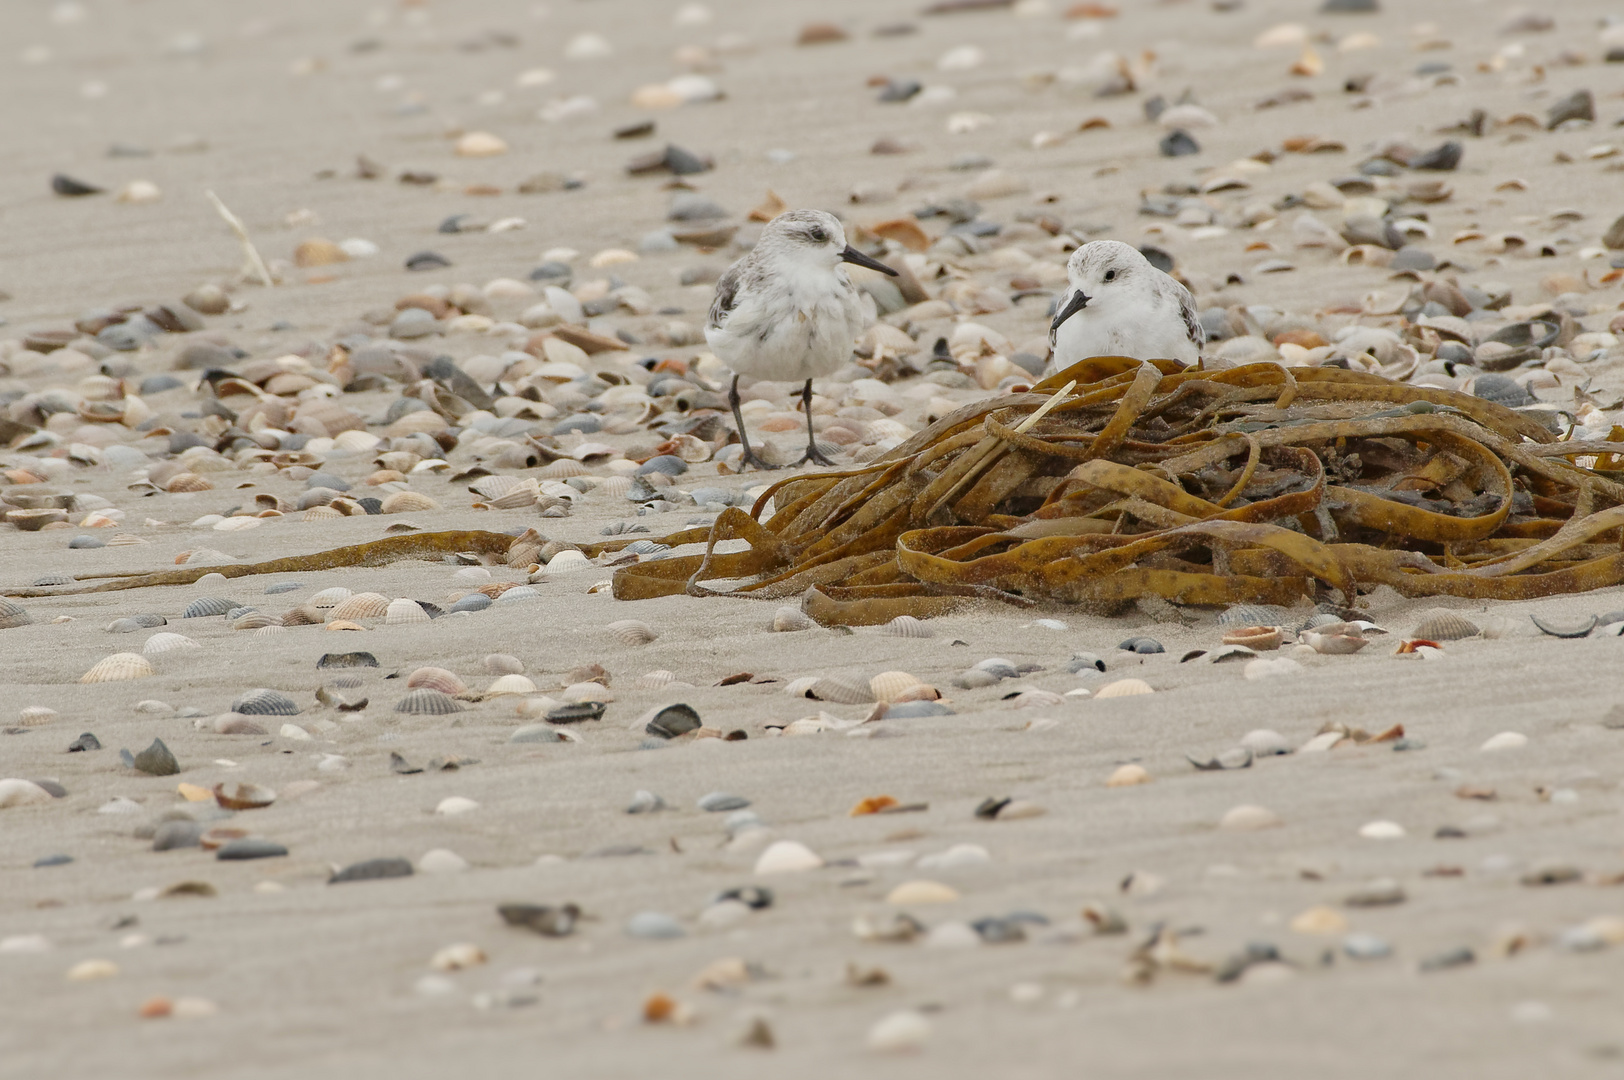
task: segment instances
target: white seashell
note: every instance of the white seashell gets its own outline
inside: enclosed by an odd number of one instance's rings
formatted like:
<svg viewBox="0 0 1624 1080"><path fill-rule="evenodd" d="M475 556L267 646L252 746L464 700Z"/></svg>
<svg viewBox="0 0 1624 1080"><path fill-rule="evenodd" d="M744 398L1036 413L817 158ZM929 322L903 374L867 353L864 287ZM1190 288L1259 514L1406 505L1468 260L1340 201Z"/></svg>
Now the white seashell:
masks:
<svg viewBox="0 0 1624 1080"><path fill-rule="evenodd" d="M758 858L754 867L754 873L761 875L782 873L803 872L820 868L824 865L824 860L805 845L793 840L779 840L767 847Z"/></svg>
<svg viewBox="0 0 1624 1080"><path fill-rule="evenodd" d="M812 628L816 623L797 607L783 606L776 609L771 628L776 632L794 632Z"/></svg>
<svg viewBox="0 0 1624 1080"><path fill-rule="evenodd" d="M484 667L487 672L494 675L515 674L522 674L525 670L525 665L516 657L506 654L488 654L482 661Z"/></svg>
<svg viewBox="0 0 1624 1080"><path fill-rule="evenodd" d="M320 609L330 609L353 595L350 589L339 587L332 587L318 592L312 596L308 602L310 606Z"/></svg>
<svg viewBox="0 0 1624 1080"><path fill-rule="evenodd" d="M313 738L307 730L297 724L285 723L278 732L279 737L296 741L311 741Z"/></svg>
<svg viewBox="0 0 1624 1080"><path fill-rule="evenodd" d="M638 689L659 689L670 685L676 682L676 676L668 670L658 669L647 673L637 679L634 684Z"/></svg>
<svg viewBox="0 0 1624 1080"><path fill-rule="evenodd" d="M417 870L422 873L441 874L461 872L469 869L469 862L448 849L438 848L426 852L420 859L417 865Z"/></svg>
<svg viewBox="0 0 1624 1080"><path fill-rule="evenodd" d="M439 504L427 496L414 491L396 491L385 497L381 502L380 513L385 514L420 512L439 509Z"/></svg>
<svg viewBox="0 0 1624 1080"><path fill-rule="evenodd" d="M29 780L16 778L0 779L0 809L24 806L49 804L52 800L51 794L43 788Z"/></svg>
<svg viewBox="0 0 1624 1080"><path fill-rule="evenodd" d="M527 694L536 692L537 688L534 682L521 674L508 674L497 679L484 691L484 696L488 698L506 695Z"/></svg>
<svg viewBox="0 0 1624 1080"><path fill-rule="evenodd" d="M1243 676L1249 680L1256 680L1295 674L1303 670L1302 665L1289 657L1280 657L1273 659L1259 659L1248 661L1243 669Z"/></svg>
<svg viewBox="0 0 1624 1080"><path fill-rule="evenodd" d="M141 655L133 653L118 653L103 659L86 672L79 681L84 684L138 679L154 675L153 666Z"/></svg>
<svg viewBox="0 0 1624 1080"><path fill-rule="evenodd" d="M1496 735L1487 740L1481 745L1480 750L1485 751L1496 751L1520 749L1528 745L1528 739L1525 735L1515 732L1504 732Z"/></svg>
<svg viewBox="0 0 1624 1080"><path fill-rule="evenodd" d="M923 685L922 680L908 673L899 671L890 671L874 676L869 683L875 700L885 703L900 701L902 695L918 686Z"/></svg>
<svg viewBox="0 0 1624 1080"><path fill-rule="evenodd" d="M187 636L171 632L162 632L150 635L143 647L143 652L148 655L155 655L178 650L201 649L201 644Z"/></svg>
<svg viewBox="0 0 1624 1080"><path fill-rule="evenodd" d="M816 700L846 705L869 704L876 699L869 687L835 678L823 678L815 681L807 691L805 695Z"/></svg>
<svg viewBox="0 0 1624 1080"><path fill-rule="evenodd" d="M1406 830L1398 823L1386 820L1378 820L1364 824L1358 831L1359 836L1366 839L1382 840L1403 838L1406 834Z"/></svg>
<svg viewBox="0 0 1624 1080"><path fill-rule="evenodd" d="M1278 826L1282 824L1278 816L1266 808L1255 805L1244 804L1232 808L1224 814L1219 823L1219 828L1229 831L1253 831Z"/></svg>
<svg viewBox="0 0 1624 1080"><path fill-rule="evenodd" d="M459 815L477 809L479 805L476 801L461 796L449 796L441 801L436 807L435 813L440 815L449 816Z"/></svg>
<svg viewBox="0 0 1624 1080"><path fill-rule="evenodd" d="M803 677L791 681L785 688L785 692L789 697L806 698L812 687L820 681L817 677Z"/></svg>
<svg viewBox="0 0 1624 1080"><path fill-rule="evenodd" d="M886 902L895 905L910 905L954 902L960 898L959 892L947 885L929 880L915 880L898 884L886 895Z"/></svg>
<svg viewBox="0 0 1624 1080"><path fill-rule="evenodd" d="M384 617L388 611L390 600L378 593L366 592L352 595L332 606L328 616L332 620L352 620Z"/></svg>
<svg viewBox="0 0 1624 1080"><path fill-rule="evenodd" d="M594 682L583 682L570 685L560 692L564 702L569 703L594 702L611 702L615 700L611 691L600 683Z"/></svg>
<svg viewBox="0 0 1624 1080"><path fill-rule="evenodd" d="M1094 695L1096 700L1110 698L1150 694L1154 692L1152 688L1142 680L1134 678L1126 678L1108 684L1100 688Z"/></svg>
<svg viewBox="0 0 1624 1080"><path fill-rule="evenodd" d="M1105 780L1105 786L1114 788L1141 785L1151 782L1151 776L1141 765L1129 763L1119 767Z"/></svg>
<svg viewBox="0 0 1624 1080"><path fill-rule="evenodd" d="M431 621L428 613L415 601L404 598L392 600L387 606L385 620L387 625L398 625L424 623Z"/></svg>
<svg viewBox="0 0 1624 1080"><path fill-rule="evenodd" d="M928 638L934 636L934 631L926 623L912 616L902 615L894 618L884 625L883 632L892 636L914 638Z"/></svg>
<svg viewBox="0 0 1624 1080"><path fill-rule="evenodd" d="M42 706L28 706L19 711L19 726L30 727L41 726L51 723L57 718L58 714L55 710Z"/></svg>
<svg viewBox="0 0 1624 1080"><path fill-rule="evenodd" d="M647 644L655 640L660 635L644 622L636 620L622 620L608 624L606 628L617 641L629 646L635 646Z"/></svg>
<svg viewBox="0 0 1624 1080"><path fill-rule="evenodd" d="M547 564L547 571L553 573L565 573L585 569L592 566L590 561L581 551L570 549L556 553Z"/></svg>
<svg viewBox="0 0 1624 1080"><path fill-rule="evenodd" d="M866 1045L869 1050L880 1053L897 1053L917 1050L928 1041L932 1033L932 1023L921 1013L911 1009L904 1009L890 1014L873 1025L867 1034Z"/></svg>
<svg viewBox="0 0 1624 1080"><path fill-rule="evenodd" d="M493 579L490 570L482 566L468 566L460 569L453 575L456 580L477 583L485 583Z"/></svg>

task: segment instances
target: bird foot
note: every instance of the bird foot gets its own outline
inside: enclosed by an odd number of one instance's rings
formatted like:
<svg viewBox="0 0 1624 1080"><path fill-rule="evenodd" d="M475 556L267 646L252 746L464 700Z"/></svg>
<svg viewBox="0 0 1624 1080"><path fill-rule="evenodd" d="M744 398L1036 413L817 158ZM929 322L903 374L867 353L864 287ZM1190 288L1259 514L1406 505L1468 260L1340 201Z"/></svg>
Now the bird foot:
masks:
<svg viewBox="0 0 1624 1080"><path fill-rule="evenodd" d="M761 471L776 471L784 466L769 464L748 449L740 456L739 467L740 472L746 466L752 466Z"/></svg>
<svg viewBox="0 0 1624 1080"><path fill-rule="evenodd" d="M815 447L810 447L800 460L795 463L797 467L809 462L826 467L836 467L836 463L825 456Z"/></svg>

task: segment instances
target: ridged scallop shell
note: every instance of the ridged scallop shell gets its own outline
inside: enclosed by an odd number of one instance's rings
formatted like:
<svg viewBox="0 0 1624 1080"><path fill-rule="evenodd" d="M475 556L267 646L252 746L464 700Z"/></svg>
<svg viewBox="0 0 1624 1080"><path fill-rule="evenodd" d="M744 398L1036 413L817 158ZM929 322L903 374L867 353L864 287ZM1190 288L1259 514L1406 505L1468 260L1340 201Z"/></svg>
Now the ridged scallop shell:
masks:
<svg viewBox="0 0 1624 1080"><path fill-rule="evenodd" d="M261 637L278 635L284 633L286 629L279 621L274 623L247 631L253 636Z"/></svg>
<svg viewBox="0 0 1624 1080"><path fill-rule="evenodd" d="M268 688L257 688L246 691L235 699L230 706L230 712L245 715L266 715L289 716L297 715L300 711L298 705L286 694Z"/></svg>
<svg viewBox="0 0 1624 1080"><path fill-rule="evenodd" d="M535 479L501 475L491 475L479 479L469 485L468 490L488 500L500 499L518 492L526 492L539 495L539 482Z"/></svg>
<svg viewBox="0 0 1624 1080"><path fill-rule="evenodd" d="M182 472L173 475L164 486L165 491L172 493L205 491L213 489L213 484L204 477L192 472Z"/></svg>
<svg viewBox="0 0 1624 1080"><path fill-rule="evenodd" d="M1100 688L1094 695L1096 700L1100 699L1149 694L1154 692L1152 688L1142 680L1134 678L1126 678L1108 684Z"/></svg>
<svg viewBox="0 0 1624 1080"><path fill-rule="evenodd" d="M638 620L621 620L608 624L606 628L615 639L625 645L632 646L645 645L657 639L659 634L645 623Z"/></svg>
<svg viewBox="0 0 1624 1080"><path fill-rule="evenodd" d="M1252 626L1229 629L1223 636L1222 640L1225 645L1240 645L1258 651L1278 650L1283 640L1282 632L1278 626Z"/></svg>
<svg viewBox="0 0 1624 1080"><path fill-rule="evenodd" d="M312 507L299 514L300 520L306 522L320 521L337 519L346 515L326 505Z"/></svg>
<svg viewBox="0 0 1624 1080"><path fill-rule="evenodd" d="M615 700L611 691L599 681L584 681L569 685L560 692L561 699L567 703L596 702L611 702Z"/></svg>
<svg viewBox="0 0 1624 1080"><path fill-rule="evenodd" d="M570 572L588 568L592 566L591 562L582 552L575 550L558 551L547 563L548 572Z"/></svg>
<svg viewBox="0 0 1624 1080"><path fill-rule="evenodd" d="M807 696L830 703L851 705L872 703L876 700L875 695L869 687L854 684L841 679L831 678L821 678L814 681L807 691Z"/></svg>
<svg viewBox="0 0 1624 1080"><path fill-rule="evenodd" d="M392 600L387 606L385 620L387 625L398 625L430 622L430 616L418 602L405 598Z"/></svg>
<svg viewBox="0 0 1624 1080"><path fill-rule="evenodd" d="M1416 638L1437 641L1459 640L1477 636L1482 632L1478 626L1460 615L1449 611L1439 611L1430 614L1417 624L1410 636Z"/></svg>
<svg viewBox="0 0 1624 1080"><path fill-rule="evenodd" d="M386 496L381 503L381 513L386 515L434 510L439 508L439 504L427 496L414 491L399 491Z"/></svg>
<svg viewBox="0 0 1624 1080"><path fill-rule="evenodd" d="M1285 608L1271 605L1238 604L1228 608L1218 616L1218 624L1220 628L1256 626L1281 626L1290 624L1290 616Z"/></svg>
<svg viewBox="0 0 1624 1080"><path fill-rule="evenodd" d="M63 573L46 574L32 581L32 587L46 587L58 585L72 584L77 581L72 575Z"/></svg>
<svg viewBox="0 0 1624 1080"><path fill-rule="evenodd" d="M10 600L0 597L0 628L12 628L27 625L33 621L23 608Z"/></svg>
<svg viewBox="0 0 1624 1080"><path fill-rule="evenodd" d="M202 649L201 644L187 636L171 632L162 632L149 636L143 647L143 652L148 655L155 655L179 650Z"/></svg>
<svg viewBox="0 0 1624 1080"><path fill-rule="evenodd" d="M885 624L882 629L884 633L892 636L912 638L928 638L934 636L934 631L924 622L912 616L902 615L894 618Z"/></svg>
<svg viewBox="0 0 1624 1080"><path fill-rule="evenodd" d="M325 629L331 631L363 631L366 629L363 625L348 619L331 620L325 624Z"/></svg>
<svg viewBox="0 0 1624 1080"><path fill-rule="evenodd" d="M465 711L463 706L452 697L439 691L425 687L409 691L395 707L395 712L417 715L447 715Z"/></svg>
<svg viewBox="0 0 1624 1080"><path fill-rule="evenodd" d="M20 710L18 722L20 726L27 727L41 726L51 723L59 716L55 710L42 706L29 706Z"/></svg>
<svg viewBox="0 0 1624 1080"><path fill-rule="evenodd" d="M870 680L870 688L875 700L885 703L891 703L900 700L900 696L922 684L922 680L908 673L899 671L888 671L875 676Z"/></svg>
<svg viewBox="0 0 1624 1080"><path fill-rule="evenodd" d="M633 685L640 689L658 689L668 686L677 681L676 676L671 672L662 668L649 672L638 678Z"/></svg>
<svg viewBox="0 0 1624 1080"><path fill-rule="evenodd" d="M387 614L390 603L390 599L378 593L366 592L353 595L334 605L329 613L329 618L333 620L351 620L383 617Z"/></svg>
<svg viewBox="0 0 1624 1080"><path fill-rule="evenodd" d="M316 608L312 605L306 604L293 609L283 615L281 619L281 625L287 627L310 625L320 625L326 621L326 613Z"/></svg>
<svg viewBox="0 0 1624 1080"><path fill-rule="evenodd" d="M512 586L501 591L494 600L499 603L514 603L540 599L541 595L539 591L529 586Z"/></svg>
<svg viewBox="0 0 1624 1080"><path fill-rule="evenodd" d="M152 613L139 613L116 620L107 626L107 631L123 633L144 628L152 628L168 624L163 616Z"/></svg>
<svg viewBox="0 0 1624 1080"><path fill-rule="evenodd" d="M428 666L416 669L407 677L406 684L407 689L428 688L453 696L467 692L468 687L458 675L444 668Z"/></svg>
<svg viewBox="0 0 1624 1080"><path fill-rule="evenodd" d="M796 678L785 685L785 692L789 697L805 698L809 696L809 691L820 681L818 677L808 677Z"/></svg>
<svg viewBox="0 0 1624 1080"><path fill-rule="evenodd" d="M283 624L282 617L256 611L242 615L232 623L232 630L255 630L271 626L281 627Z"/></svg>
<svg viewBox="0 0 1624 1080"><path fill-rule="evenodd" d="M152 665L141 655L133 653L118 653L107 657L97 663L83 675L79 681L83 684L130 680L153 676L154 672Z"/></svg>
<svg viewBox="0 0 1624 1080"><path fill-rule="evenodd" d="M116 534L108 539L106 546L132 546L149 544L150 540L131 534Z"/></svg>
<svg viewBox="0 0 1624 1080"><path fill-rule="evenodd" d="M815 625L814 621L797 607L783 606L776 609L771 628L776 632L794 632L808 629Z"/></svg>
<svg viewBox="0 0 1624 1080"><path fill-rule="evenodd" d="M517 658L508 654L489 654L483 658L482 665L488 673L495 675L522 674L525 670L525 665Z"/></svg>
<svg viewBox="0 0 1624 1080"><path fill-rule="evenodd" d="M508 674L496 679L485 691L484 696L488 698L507 695L517 695L533 693L538 689L534 682L522 674Z"/></svg>
<svg viewBox="0 0 1624 1080"><path fill-rule="evenodd" d="M312 606L319 609L330 609L353 595L351 590L341 587L332 587L318 592L311 597L308 602Z"/></svg>
<svg viewBox="0 0 1624 1080"><path fill-rule="evenodd" d="M574 477L591 475L591 471L588 467L573 459L563 458L550 463L546 466L535 470L535 476L541 479L564 480Z"/></svg>
<svg viewBox="0 0 1624 1080"><path fill-rule="evenodd" d="M603 492L612 498L623 498L632 488L632 478L624 475L616 475L605 478L594 490Z"/></svg>
<svg viewBox="0 0 1624 1080"><path fill-rule="evenodd" d="M242 606L238 601L217 597L200 597L189 603L182 613L182 618L192 618L209 617L223 615L235 608Z"/></svg>

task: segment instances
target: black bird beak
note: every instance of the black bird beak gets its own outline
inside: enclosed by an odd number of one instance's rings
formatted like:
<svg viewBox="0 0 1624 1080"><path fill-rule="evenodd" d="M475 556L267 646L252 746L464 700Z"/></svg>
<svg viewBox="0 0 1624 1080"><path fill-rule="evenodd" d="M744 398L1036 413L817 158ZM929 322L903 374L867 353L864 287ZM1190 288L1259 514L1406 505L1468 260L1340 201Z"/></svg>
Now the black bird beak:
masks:
<svg viewBox="0 0 1624 1080"><path fill-rule="evenodd" d="M882 263L868 256L850 245L847 245L841 254L841 261L851 263L884 273L890 276L898 276L898 272Z"/></svg>
<svg viewBox="0 0 1624 1080"><path fill-rule="evenodd" d="M1058 330L1063 323L1073 315L1082 310L1087 306L1091 298L1079 290L1062 309L1057 312L1051 324L1050 341L1054 343Z"/></svg>

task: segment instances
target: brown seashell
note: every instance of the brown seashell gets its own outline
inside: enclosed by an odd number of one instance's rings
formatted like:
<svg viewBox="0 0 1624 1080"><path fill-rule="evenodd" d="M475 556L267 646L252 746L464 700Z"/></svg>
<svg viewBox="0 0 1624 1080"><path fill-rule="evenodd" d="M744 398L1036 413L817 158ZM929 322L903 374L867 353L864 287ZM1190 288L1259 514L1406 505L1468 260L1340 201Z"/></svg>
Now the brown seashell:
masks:
<svg viewBox="0 0 1624 1080"><path fill-rule="evenodd" d="M1417 624L1412 633L1414 637L1436 642L1459 640L1478 636L1482 632L1478 626L1465 618L1451 611L1441 610L1430 614Z"/></svg>
<svg viewBox="0 0 1624 1080"><path fill-rule="evenodd" d="M282 626L281 617L271 615L261 612L251 612L240 617L232 623L232 630L255 630L271 626Z"/></svg>
<svg viewBox="0 0 1624 1080"><path fill-rule="evenodd" d="M337 619L329 621L325 625L325 629L332 631L359 631L367 629L360 624L347 619Z"/></svg>
<svg viewBox="0 0 1624 1080"><path fill-rule="evenodd" d="M281 625L286 627L310 625L320 625L326 621L326 613L310 604L306 604L291 610L282 616Z"/></svg>
<svg viewBox="0 0 1624 1080"><path fill-rule="evenodd" d="M461 678L449 670L437 667L421 667L412 672L406 680L406 688L413 689L421 687L437 690L443 693L454 696L468 692L468 688Z"/></svg>
<svg viewBox="0 0 1624 1080"><path fill-rule="evenodd" d="M164 486L165 490L170 493L185 492L194 492L212 490L214 486L207 479L195 473L187 472L174 474Z"/></svg>
<svg viewBox="0 0 1624 1080"><path fill-rule="evenodd" d="M658 638L659 634L646 624L638 620L620 620L609 624L606 628L617 641L629 646L636 646L648 644Z"/></svg>
<svg viewBox="0 0 1624 1080"><path fill-rule="evenodd" d="M225 826L215 826L204 832L199 839L200 847L208 851L215 851L230 841L247 838L249 831L241 828ZM206 893L198 893L198 895L214 895L212 886L206 886L210 891ZM177 893L171 895L185 895Z"/></svg>
<svg viewBox="0 0 1624 1080"><path fill-rule="evenodd" d="M914 216L883 221L869 227L869 231L885 239L892 240L915 252L922 252L928 249L931 243L931 239Z"/></svg>
<svg viewBox="0 0 1624 1080"><path fill-rule="evenodd" d="M367 592L355 594L334 605L329 613L329 618L336 620L351 620L365 618L380 618L387 614L390 600L378 593Z"/></svg>
<svg viewBox="0 0 1624 1080"><path fill-rule="evenodd" d="M38 531L47 525L66 521L68 515L64 509L15 509L6 512L5 520L21 531Z"/></svg>
<svg viewBox="0 0 1624 1080"><path fill-rule="evenodd" d="M213 790L214 798L220 807L230 810L247 810L268 807L276 800L276 792L271 789L250 783L238 782L228 786L224 783L217 784Z"/></svg>
<svg viewBox="0 0 1624 1080"><path fill-rule="evenodd" d="M883 795L864 798L857 803L848 814L853 817L870 815L883 812L899 805L899 801L894 797L887 795Z"/></svg>
<svg viewBox="0 0 1624 1080"><path fill-rule="evenodd" d="M913 701L933 701L941 699L941 693L935 687L921 683L904 691L895 697L891 703L896 704Z"/></svg>
<svg viewBox="0 0 1624 1080"><path fill-rule="evenodd" d="M294 249L293 260L296 266L302 268L320 267L342 263L348 261L349 257L339 245L324 239L312 239L301 243Z"/></svg>
<svg viewBox="0 0 1624 1080"><path fill-rule="evenodd" d="M1257 651L1266 651L1278 649L1282 643L1283 637L1281 628L1272 626L1252 626L1229 630L1223 636L1222 640L1224 645L1241 645Z"/></svg>
<svg viewBox="0 0 1624 1080"><path fill-rule="evenodd" d="M439 508L439 504L431 498L414 491L402 491L393 493L382 499L380 513L387 514L407 513L434 510Z"/></svg>
<svg viewBox="0 0 1624 1080"><path fill-rule="evenodd" d="M101 660L85 673L79 681L83 684L130 680L153 676L154 672L153 665L142 656L134 653L117 653Z"/></svg>

